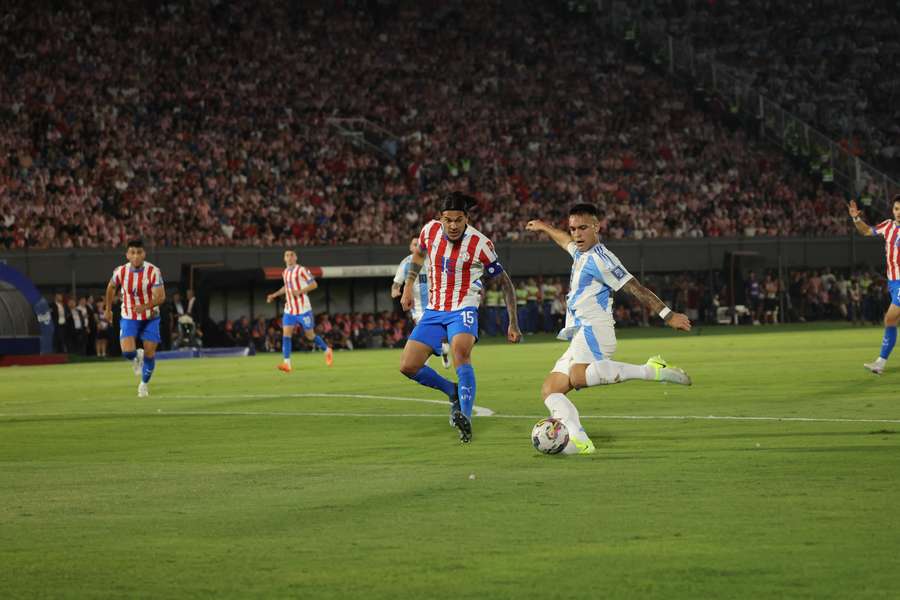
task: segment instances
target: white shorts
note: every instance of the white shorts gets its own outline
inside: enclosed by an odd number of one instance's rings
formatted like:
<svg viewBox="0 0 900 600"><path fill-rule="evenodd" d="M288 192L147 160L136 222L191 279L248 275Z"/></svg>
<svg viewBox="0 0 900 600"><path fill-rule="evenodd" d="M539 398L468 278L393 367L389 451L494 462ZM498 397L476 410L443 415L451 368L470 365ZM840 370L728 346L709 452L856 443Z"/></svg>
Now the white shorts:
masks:
<svg viewBox="0 0 900 600"><path fill-rule="evenodd" d="M562 373L568 376L572 365L579 364L589 364L604 359L611 359L616 349L617 343L613 323L593 323L595 324L581 326L571 340L569 347L553 367L552 372Z"/></svg>

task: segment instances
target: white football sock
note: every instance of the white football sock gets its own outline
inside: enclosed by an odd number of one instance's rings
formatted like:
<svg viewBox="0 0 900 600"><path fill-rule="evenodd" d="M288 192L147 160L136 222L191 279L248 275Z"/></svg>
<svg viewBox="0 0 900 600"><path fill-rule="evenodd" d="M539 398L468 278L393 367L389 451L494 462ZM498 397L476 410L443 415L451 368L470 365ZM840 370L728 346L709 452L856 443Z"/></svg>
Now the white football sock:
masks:
<svg viewBox="0 0 900 600"><path fill-rule="evenodd" d="M283 361L286 365L291 366L291 359L289 358L283 358Z"/></svg>
<svg viewBox="0 0 900 600"><path fill-rule="evenodd" d="M559 393L554 393L549 395L544 401L552 417L559 419L565 424L569 434L570 440L563 452L566 454L576 454L580 451L571 440L574 438L580 441L588 441L589 438L581 424L578 411L574 404L563 394Z"/></svg>
<svg viewBox="0 0 900 600"><path fill-rule="evenodd" d="M614 384L633 379L648 380L654 380L655 376L654 369L648 365L636 365L608 360L602 360L590 364L586 369L585 376L587 385L590 386Z"/></svg>

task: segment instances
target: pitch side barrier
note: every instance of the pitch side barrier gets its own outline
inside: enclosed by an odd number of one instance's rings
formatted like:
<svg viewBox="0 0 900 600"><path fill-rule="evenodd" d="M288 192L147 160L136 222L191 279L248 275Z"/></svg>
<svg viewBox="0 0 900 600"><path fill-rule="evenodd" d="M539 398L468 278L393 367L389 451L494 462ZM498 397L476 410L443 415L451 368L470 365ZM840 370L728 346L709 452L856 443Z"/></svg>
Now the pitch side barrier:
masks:
<svg viewBox="0 0 900 600"><path fill-rule="evenodd" d="M740 238L627 240L603 240L634 273L720 270L726 253L737 251L753 252L759 255L766 269L822 268L845 269L862 264L881 268L883 264L883 240L851 234L843 237L787 238ZM38 250L0 251L0 260L23 273L37 286L67 289L89 286L105 286L115 266L123 261L125 249L98 250ZM157 248L148 246L148 258L163 270L168 284L189 287L196 271L202 268L215 268L223 271L256 270L263 273L266 268L279 268L282 264L283 248ZM386 278L385 274L364 272L366 266L396 265L409 253L407 245L381 246L296 247L301 263L307 266L357 268L356 277ZM567 275L571 265L569 257L552 243L501 243L495 244L502 263L513 276ZM878 215L869 215L870 221L878 221Z"/></svg>
<svg viewBox="0 0 900 600"><path fill-rule="evenodd" d="M172 350L156 352L156 358L162 360L201 358L231 358L252 356L256 354L254 347L231 347L209 348L201 348L191 347Z"/></svg>

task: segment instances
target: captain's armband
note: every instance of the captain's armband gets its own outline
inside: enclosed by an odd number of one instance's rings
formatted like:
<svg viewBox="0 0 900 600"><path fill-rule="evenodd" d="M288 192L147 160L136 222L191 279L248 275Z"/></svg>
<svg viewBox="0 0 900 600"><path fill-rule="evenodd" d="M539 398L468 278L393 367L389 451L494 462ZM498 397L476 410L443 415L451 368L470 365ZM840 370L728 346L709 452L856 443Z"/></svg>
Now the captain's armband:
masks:
<svg viewBox="0 0 900 600"><path fill-rule="evenodd" d="M485 266L485 272L488 277L492 278L497 276L504 272L504 269L502 265L499 261L495 261Z"/></svg>

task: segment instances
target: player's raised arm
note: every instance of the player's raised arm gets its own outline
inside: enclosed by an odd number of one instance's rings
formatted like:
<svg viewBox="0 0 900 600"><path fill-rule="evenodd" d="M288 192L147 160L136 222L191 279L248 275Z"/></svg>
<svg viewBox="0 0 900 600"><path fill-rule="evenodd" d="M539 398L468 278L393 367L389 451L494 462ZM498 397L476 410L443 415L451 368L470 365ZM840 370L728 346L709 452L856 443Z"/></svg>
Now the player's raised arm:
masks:
<svg viewBox="0 0 900 600"><path fill-rule="evenodd" d="M401 305L404 311L412 310L414 302L413 291L414 285L417 280L425 261L425 256L422 252L421 248L417 248L412 254L406 279L401 299Z"/></svg>
<svg viewBox="0 0 900 600"><path fill-rule="evenodd" d="M526 230L533 231L542 232L546 234L558 245L568 253L569 251L569 245L573 241L571 236L564 231L553 227L540 220L531 220L526 225Z"/></svg>
<svg viewBox="0 0 900 600"><path fill-rule="evenodd" d="M279 290L267 295L267 303L271 303L277 298L285 295L285 288L283 285Z"/></svg>
<svg viewBox="0 0 900 600"><path fill-rule="evenodd" d="M861 216L861 212L855 200L851 200L848 204L848 212L853 221L858 232L862 235L867 236L871 236L875 234L871 226L864 222Z"/></svg>
<svg viewBox="0 0 900 600"><path fill-rule="evenodd" d="M689 319L685 314L672 311L669 307L650 290L641 284L633 277L624 284L622 289L638 299L638 301L652 312L658 314L665 322L668 326L679 330L690 331L691 327L691 323Z"/></svg>
<svg viewBox="0 0 900 600"><path fill-rule="evenodd" d="M516 292L515 287L509 275L505 271L500 274L499 279L507 310L509 319L509 323L507 335L508 340L512 343L517 343L522 339L522 334L518 324L517 316L518 314L516 300Z"/></svg>

